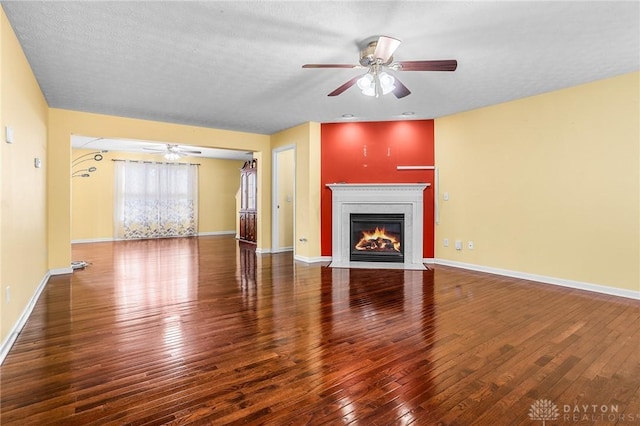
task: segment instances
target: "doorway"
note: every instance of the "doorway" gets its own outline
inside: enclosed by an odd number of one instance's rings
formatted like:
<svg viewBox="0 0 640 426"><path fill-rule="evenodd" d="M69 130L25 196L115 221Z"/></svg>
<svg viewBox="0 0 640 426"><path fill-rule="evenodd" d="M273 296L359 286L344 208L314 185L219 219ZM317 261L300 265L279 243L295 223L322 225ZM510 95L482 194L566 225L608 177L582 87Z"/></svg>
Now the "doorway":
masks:
<svg viewBox="0 0 640 426"><path fill-rule="evenodd" d="M273 200L272 205L273 209L272 220L272 252L294 251L295 196L295 145L284 146L273 151L273 171L272 194Z"/></svg>

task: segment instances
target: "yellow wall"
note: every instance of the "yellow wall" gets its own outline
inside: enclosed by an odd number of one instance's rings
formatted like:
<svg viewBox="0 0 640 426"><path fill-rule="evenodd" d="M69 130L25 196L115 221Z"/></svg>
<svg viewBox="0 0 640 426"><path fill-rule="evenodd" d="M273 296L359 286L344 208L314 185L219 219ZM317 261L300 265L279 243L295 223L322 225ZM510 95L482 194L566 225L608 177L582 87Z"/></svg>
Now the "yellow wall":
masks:
<svg viewBox="0 0 640 426"><path fill-rule="evenodd" d="M271 145L273 149L295 144L295 218L294 241L294 252L297 258L308 261L316 261L321 259L320 233L320 123L309 122L275 134L271 138Z"/></svg>
<svg viewBox="0 0 640 426"><path fill-rule="evenodd" d="M94 166L98 169L88 178L72 178L72 240L108 240L114 238L113 216L114 184L114 163L111 159L122 159L156 161L164 161L156 155L115 152L103 153L104 159L99 162L91 161L83 162L72 170ZM199 163L199 224L198 233L235 232L235 220L237 213L235 197L239 186L239 171L244 161L184 157L181 162ZM74 159L93 151L73 149L72 154Z"/></svg>
<svg viewBox="0 0 640 426"><path fill-rule="evenodd" d="M0 6L0 129L4 127L3 108L3 99L4 95L3 84L3 59L5 50L4 46L6 37L4 34L9 25L3 10ZM3 154L3 149L0 149L0 235L0 293L5 293L1 290L4 289L2 277L3 252L2 248L3 234L2 215L4 195L1 182L4 181ZM5 337L9 332L3 331L6 326L8 331L11 325L12 321L4 320L4 318L2 306L6 303L4 294L0 294L0 342L5 342ZM0 144L3 142L0 139Z"/></svg>
<svg viewBox="0 0 640 426"><path fill-rule="evenodd" d="M440 223L436 228L436 257L440 259L539 275L628 290L639 290L640 152L640 73L635 73L438 119L435 124L436 162L440 172ZM464 241L463 251L456 251L452 245L457 238ZM472 251L466 247L470 239L476 244ZM444 237L450 240L449 248L442 245ZM449 201L443 201L444 191L449 193Z"/></svg>
<svg viewBox="0 0 640 426"><path fill-rule="evenodd" d="M239 216L236 207L236 197L240 184L240 170L245 161L213 159L191 159L201 164L199 175L199 233L233 232L235 236L236 228L236 220Z"/></svg>
<svg viewBox="0 0 640 426"><path fill-rule="evenodd" d="M39 285L47 277L47 212L46 173L48 166L47 151L47 105L23 52L2 9L0 10L0 126L2 137L0 143L0 166L1 184L0 271L0 341L5 342ZM14 144L5 143L5 126L13 127L14 133ZM42 160L42 168L34 168L34 157ZM10 300L5 299L7 286L10 286Z"/></svg>
<svg viewBox="0 0 640 426"><path fill-rule="evenodd" d="M98 169L91 174L91 178L72 178L71 225L71 240L87 240L112 239L114 235L113 218L114 176L114 165L111 159L116 157L110 152L102 154L104 159L99 162L91 161L83 162L72 168L72 172L94 166ZM87 150L72 149L72 158L76 159L83 155L88 154L95 151ZM91 158L91 156L87 156L82 159Z"/></svg>
<svg viewBox="0 0 640 426"><path fill-rule="evenodd" d="M49 194L56 194L49 201L49 267L53 269L58 268L68 268L71 261L71 186L69 177L71 170L71 155L70 138L72 134L110 138L128 138L207 147L226 148L253 151L258 159L261 155L261 150L266 150L269 159L269 136L254 134L134 119L64 110L51 108L49 112L49 157L50 165L47 179ZM270 231L270 222L262 223L259 215L259 224L258 238L263 237L260 230L268 235ZM262 181L264 175L259 172L258 177L260 186L271 184ZM262 206L259 193L258 208L267 211L271 206ZM270 160L265 166L270 168Z"/></svg>

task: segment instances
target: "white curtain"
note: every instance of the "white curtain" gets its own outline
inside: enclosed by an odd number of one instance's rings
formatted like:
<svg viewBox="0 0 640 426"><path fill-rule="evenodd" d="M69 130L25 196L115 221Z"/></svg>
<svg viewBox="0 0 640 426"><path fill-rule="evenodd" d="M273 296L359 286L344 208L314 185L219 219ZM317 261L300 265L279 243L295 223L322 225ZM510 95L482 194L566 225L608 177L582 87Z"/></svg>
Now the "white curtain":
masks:
<svg viewBox="0 0 640 426"><path fill-rule="evenodd" d="M115 166L115 231L117 239L131 239L158 238L196 235L198 228L198 172L197 165L174 163L154 163L127 161L116 161Z"/></svg>

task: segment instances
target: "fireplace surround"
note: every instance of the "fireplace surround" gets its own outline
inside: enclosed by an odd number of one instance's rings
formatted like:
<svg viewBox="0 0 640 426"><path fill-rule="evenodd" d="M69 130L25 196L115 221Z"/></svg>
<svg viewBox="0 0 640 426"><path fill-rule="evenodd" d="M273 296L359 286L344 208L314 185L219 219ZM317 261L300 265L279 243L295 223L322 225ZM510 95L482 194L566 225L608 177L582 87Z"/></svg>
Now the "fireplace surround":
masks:
<svg viewBox="0 0 640 426"><path fill-rule="evenodd" d="M332 190L332 259L329 267L366 268L392 268L424 270L423 257L423 217L424 189L431 185L427 183L407 184L353 184L342 183L325 185ZM383 262L351 261L351 234L350 230L351 214L391 214L404 215L404 257L403 262Z"/></svg>

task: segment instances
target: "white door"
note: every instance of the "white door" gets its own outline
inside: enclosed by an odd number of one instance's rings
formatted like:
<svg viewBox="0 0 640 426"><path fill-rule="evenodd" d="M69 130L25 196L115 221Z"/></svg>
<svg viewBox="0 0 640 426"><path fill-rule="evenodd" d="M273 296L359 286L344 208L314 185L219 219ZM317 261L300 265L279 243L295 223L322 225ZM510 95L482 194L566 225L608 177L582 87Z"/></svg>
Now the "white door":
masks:
<svg viewBox="0 0 640 426"><path fill-rule="evenodd" d="M273 197L272 252L292 251L294 247L295 177L295 151L294 147L285 147L273 151Z"/></svg>

